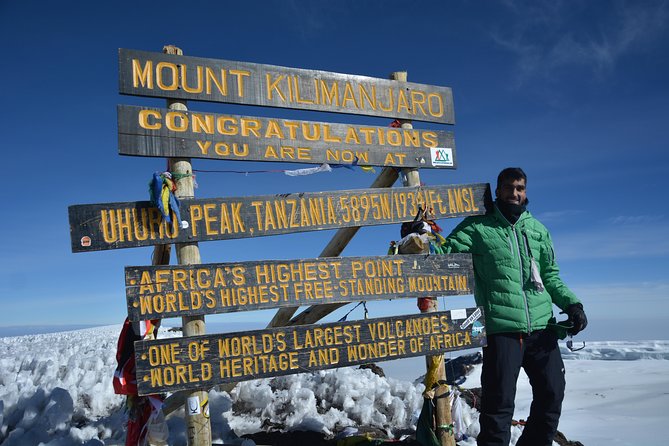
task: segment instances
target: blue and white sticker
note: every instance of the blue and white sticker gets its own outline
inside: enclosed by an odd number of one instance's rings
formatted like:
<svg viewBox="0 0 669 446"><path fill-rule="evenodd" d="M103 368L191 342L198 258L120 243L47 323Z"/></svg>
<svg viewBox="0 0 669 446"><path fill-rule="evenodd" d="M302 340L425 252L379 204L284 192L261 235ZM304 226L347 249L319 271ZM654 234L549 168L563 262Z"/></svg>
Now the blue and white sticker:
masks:
<svg viewBox="0 0 669 446"><path fill-rule="evenodd" d="M482 314L480 308L478 308L460 325L460 329L464 330L465 329L480 318Z"/></svg>
<svg viewBox="0 0 669 446"><path fill-rule="evenodd" d="M482 323L478 321L476 321L472 324L472 328L471 332L473 337L477 337L481 335L483 331L484 327Z"/></svg>
<svg viewBox="0 0 669 446"><path fill-rule="evenodd" d="M453 152L453 148L435 147L430 148L431 158L432 165L436 167L454 167Z"/></svg>

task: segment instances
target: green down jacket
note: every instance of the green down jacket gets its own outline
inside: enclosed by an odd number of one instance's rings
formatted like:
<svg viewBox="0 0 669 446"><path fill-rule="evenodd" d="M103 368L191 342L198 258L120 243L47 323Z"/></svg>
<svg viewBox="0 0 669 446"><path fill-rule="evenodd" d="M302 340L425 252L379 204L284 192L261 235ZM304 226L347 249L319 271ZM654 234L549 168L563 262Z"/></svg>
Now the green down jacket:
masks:
<svg viewBox="0 0 669 446"><path fill-rule="evenodd" d="M560 278L551 239L547 229L527 211L522 214L515 225L511 225L495 205L494 212L481 216L468 217L455 228L442 245L447 253L472 253L475 281L475 298L477 305L484 307L487 334L510 332L528 332L546 328L553 313L552 303L564 310L571 304L580 302ZM532 280L532 262L536 265L544 290Z"/></svg>

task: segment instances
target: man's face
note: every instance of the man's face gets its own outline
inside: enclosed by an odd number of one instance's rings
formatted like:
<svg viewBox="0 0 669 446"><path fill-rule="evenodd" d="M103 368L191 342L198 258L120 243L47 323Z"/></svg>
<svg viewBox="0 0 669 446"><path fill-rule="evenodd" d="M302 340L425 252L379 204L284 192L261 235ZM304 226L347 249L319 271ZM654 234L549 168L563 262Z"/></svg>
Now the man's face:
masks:
<svg viewBox="0 0 669 446"><path fill-rule="evenodd" d="M496 196L499 200L510 204L523 205L526 201L526 187L524 179L518 179L516 180L507 180L500 185L496 191Z"/></svg>

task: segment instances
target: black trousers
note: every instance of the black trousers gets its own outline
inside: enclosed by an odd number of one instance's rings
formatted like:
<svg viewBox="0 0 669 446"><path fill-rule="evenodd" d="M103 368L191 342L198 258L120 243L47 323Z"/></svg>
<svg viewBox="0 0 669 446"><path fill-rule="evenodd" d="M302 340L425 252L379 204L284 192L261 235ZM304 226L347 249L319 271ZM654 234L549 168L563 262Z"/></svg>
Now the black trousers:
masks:
<svg viewBox="0 0 669 446"><path fill-rule="evenodd" d="M481 381L482 393L480 421L481 431L477 439L477 446L508 446L510 439L510 430L513 414L517 380L522 366L529 378L532 389L533 398L527 423L516 446L550 446L557 430L565 388L564 366L557 343L557 338L551 330L538 330L530 334L508 333L488 335L488 346L483 348L483 361Z"/></svg>

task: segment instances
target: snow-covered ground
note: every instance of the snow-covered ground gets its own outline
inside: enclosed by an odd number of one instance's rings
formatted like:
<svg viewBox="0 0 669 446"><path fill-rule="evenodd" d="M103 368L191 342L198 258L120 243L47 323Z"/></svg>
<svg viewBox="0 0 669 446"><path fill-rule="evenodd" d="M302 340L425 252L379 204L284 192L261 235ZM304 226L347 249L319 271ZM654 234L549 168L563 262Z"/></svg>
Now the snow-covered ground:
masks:
<svg viewBox="0 0 669 446"><path fill-rule="evenodd" d="M116 340L121 326L111 326L76 331L0 338L0 445L118 445L124 442L124 398L113 394L111 381L115 363ZM242 383L230 394L214 391L210 392L210 408L214 440L232 442L240 435L260 430L263 423L282 426L286 429L306 429L334 433L348 426L375 426L391 434L414 426L422 403L422 385L413 382L425 372L422 357L379 363L390 379L381 378L366 370L347 368ZM636 342L589 342L585 349L574 353L564 350L568 387L560 429L569 439L581 441L585 446L610 445L666 445L664 429L669 422L669 341L640 341ZM523 374L519 383L515 419L527 418L531 397L529 384ZM185 444L183 414L178 412L168 418L171 445ZM478 429L476 412L465 407L465 418L472 423L467 430L474 434ZM478 387L480 370L478 366L462 387ZM471 438L459 444L474 445L475 441ZM519 428L514 428L513 441L519 436Z"/></svg>

